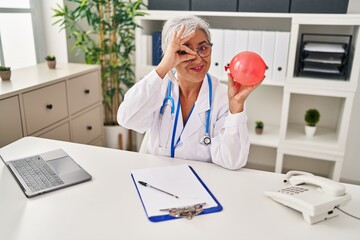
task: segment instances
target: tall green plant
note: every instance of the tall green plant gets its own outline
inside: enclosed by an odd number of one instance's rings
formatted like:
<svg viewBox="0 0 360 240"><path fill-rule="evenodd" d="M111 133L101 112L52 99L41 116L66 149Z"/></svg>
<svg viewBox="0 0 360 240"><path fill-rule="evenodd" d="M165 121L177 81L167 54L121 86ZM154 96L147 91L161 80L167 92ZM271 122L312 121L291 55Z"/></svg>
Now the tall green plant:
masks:
<svg viewBox="0 0 360 240"><path fill-rule="evenodd" d="M58 19L53 24L59 24L61 28L68 30L69 37L74 39L75 42L72 48L79 48L84 54L86 63L91 64L99 64L101 68L102 87L104 107L104 125L117 125L117 110L127 89L131 87L135 81L135 74L133 70L133 65L131 57L135 49L135 29L140 26L135 22L135 17L146 15L140 9L144 5L142 0L66 0L73 3L71 8L64 3L64 8L57 4L57 9L53 9L56 13L52 16ZM78 23L85 20L89 26L84 29Z"/></svg>

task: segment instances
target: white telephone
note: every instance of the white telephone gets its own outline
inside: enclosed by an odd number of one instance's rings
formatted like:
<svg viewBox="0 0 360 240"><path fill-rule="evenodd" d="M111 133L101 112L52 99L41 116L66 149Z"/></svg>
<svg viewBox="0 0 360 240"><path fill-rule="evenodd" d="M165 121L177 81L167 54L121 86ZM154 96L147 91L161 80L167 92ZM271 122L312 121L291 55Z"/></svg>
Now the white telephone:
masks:
<svg viewBox="0 0 360 240"><path fill-rule="evenodd" d="M302 212L305 221L311 224L315 223L334 217L338 215L338 210L334 207L344 206L351 200L351 196L345 192L345 187L341 184L332 180L314 175L310 173L298 171L289 171L284 178L285 185L279 189L271 191L264 191L265 195L281 203L298 211Z"/></svg>

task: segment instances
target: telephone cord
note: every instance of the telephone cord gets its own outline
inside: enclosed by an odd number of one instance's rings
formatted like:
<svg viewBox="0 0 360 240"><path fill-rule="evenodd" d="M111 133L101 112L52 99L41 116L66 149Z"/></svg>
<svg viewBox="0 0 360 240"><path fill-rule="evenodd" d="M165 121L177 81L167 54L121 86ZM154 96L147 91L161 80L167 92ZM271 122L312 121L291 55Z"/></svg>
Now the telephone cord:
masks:
<svg viewBox="0 0 360 240"><path fill-rule="evenodd" d="M343 213L358 220L360 220L360 217L355 216L343 210L337 206L335 208L342 212Z"/></svg>

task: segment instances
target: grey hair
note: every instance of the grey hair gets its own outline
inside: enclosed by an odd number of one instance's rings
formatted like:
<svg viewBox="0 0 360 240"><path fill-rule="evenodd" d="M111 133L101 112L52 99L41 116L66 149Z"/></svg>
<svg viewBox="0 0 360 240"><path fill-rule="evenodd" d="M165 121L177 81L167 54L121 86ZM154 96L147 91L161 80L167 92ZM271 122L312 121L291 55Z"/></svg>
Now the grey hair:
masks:
<svg viewBox="0 0 360 240"><path fill-rule="evenodd" d="M185 28L185 30L183 36L185 36L194 30L203 30L203 31L206 35L210 43L211 41L211 37L209 29L210 27L208 23L204 20L196 16L192 15L187 15L185 16L178 16L174 18L170 19L164 24L162 32L162 47L163 53L165 53L167 48L169 45L172 37L175 31L178 31L183 24Z"/></svg>

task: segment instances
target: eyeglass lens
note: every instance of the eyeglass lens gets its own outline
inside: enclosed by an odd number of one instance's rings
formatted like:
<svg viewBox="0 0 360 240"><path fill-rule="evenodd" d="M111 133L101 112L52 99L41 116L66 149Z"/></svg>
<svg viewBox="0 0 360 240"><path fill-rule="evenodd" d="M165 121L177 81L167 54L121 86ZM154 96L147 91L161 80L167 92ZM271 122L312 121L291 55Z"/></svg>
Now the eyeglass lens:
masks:
<svg viewBox="0 0 360 240"><path fill-rule="evenodd" d="M211 53L212 48L212 44L211 44L206 43L202 44L195 50L197 53L201 58L205 58L209 56ZM179 51L178 53L181 55L186 54L186 52L184 51Z"/></svg>
<svg viewBox="0 0 360 240"><path fill-rule="evenodd" d="M199 46L196 51L200 57L204 58L209 56L211 52L212 48L212 45L210 44L203 44Z"/></svg>

